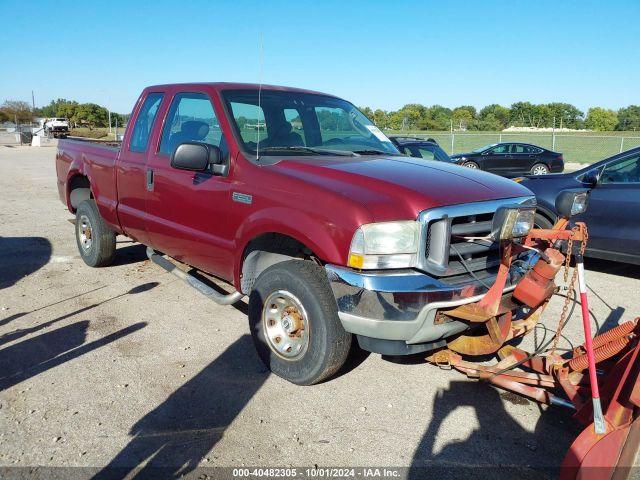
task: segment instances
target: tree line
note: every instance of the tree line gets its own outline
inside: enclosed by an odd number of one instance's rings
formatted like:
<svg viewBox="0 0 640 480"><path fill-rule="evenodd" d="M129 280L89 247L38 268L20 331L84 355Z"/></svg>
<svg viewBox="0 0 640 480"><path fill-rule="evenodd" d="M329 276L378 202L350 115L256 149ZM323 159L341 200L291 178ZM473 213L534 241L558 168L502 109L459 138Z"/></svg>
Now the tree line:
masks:
<svg viewBox="0 0 640 480"><path fill-rule="evenodd" d="M85 127L92 128L109 126L109 111L104 107L94 103L81 103L64 99L58 99L52 101L46 106L33 109L29 103L17 100L6 100L0 107L0 123L8 121L22 124L27 123L31 123L35 117L52 118L67 118L70 122L72 127ZM111 125L124 125L128 115L111 112Z"/></svg>
<svg viewBox="0 0 640 480"><path fill-rule="evenodd" d="M378 127L396 130L430 130L435 131L458 130L499 131L512 126L519 127L584 129L600 131L631 131L640 130L640 106L633 105L617 110L595 107L590 108L586 114L571 104L558 102L542 104L533 104L529 102L515 102L509 108L494 103L478 110L474 107L466 105L451 109L440 105L426 106L419 104L408 104L396 111L374 110L368 106L360 108Z"/></svg>

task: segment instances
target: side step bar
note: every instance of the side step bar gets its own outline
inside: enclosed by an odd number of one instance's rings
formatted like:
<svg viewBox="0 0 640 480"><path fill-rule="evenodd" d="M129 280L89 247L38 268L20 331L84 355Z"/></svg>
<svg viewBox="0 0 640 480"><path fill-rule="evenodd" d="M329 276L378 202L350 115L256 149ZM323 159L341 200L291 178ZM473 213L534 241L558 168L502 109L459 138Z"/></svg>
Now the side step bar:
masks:
<svg viewBox="0 0 640 480"><path fill-rule="evenodd" d="M181 279L207 297L220 305L232 305L240 300L245 296L241 292L235 291L226 295L220 293L188 273L180 269L172 262L151 248L147 247L147 255L150 260L164 269Z"/></svg>

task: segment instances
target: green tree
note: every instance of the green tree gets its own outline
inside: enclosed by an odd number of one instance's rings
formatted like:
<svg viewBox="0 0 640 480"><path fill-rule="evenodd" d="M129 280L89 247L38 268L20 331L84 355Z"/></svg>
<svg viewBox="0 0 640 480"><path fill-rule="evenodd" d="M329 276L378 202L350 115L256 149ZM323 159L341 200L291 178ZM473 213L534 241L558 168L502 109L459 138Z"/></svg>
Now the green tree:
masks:
<svg viewBox="0 0 640 480"><path fill-rule="evenodd" d="M509 126L510 114L510 109L497 104L491 104L481 109L478 115L479 124L489 128L478 128L482 130L501 130Z"/></svg>
<svg viewBox="0 0 640 480"><path fill-rule="evenodd" d="M547 104L548 114L552 123L545 126L553 126L554 117L555 119L555 127L558 128L562 127L575 129L582 127L582 122L583 112L571 104L555 102ZM549 119L547 119L548 124Z"/></svg>
<svg viewBox="0 0 640 480"><path fill-rule="evenodd" d="M618 124L618 115L615 111L598 107L593 107L589 109L585 123L586 128L598 131L611 131L615 129Z"/></svg>
<svg viewBox="0 0 640 480"><path fill-rule="evenodd" d="M454 128L457 128L463 130L473 125L477 114L475 107L471 106L461 106L453 109L452 113L453 123Z"/></svg>
<svg viewBox="0 0 640 480"><path fill-rule="evenodd" d="M372 119L376 125L380 128L389 128L389 116L388 112L380 109L376 109L373 114L373 118Z"/></svg>
<svg viewBox="0 0 640 480"><path fill-rule="evenodd" d="M19 123L31 123L33 119L33 113L31 107L27 102L16 100L6 100L0 107L0 109L8 120L12 122L16 121Z"/></svg>
<svg viewBox="0 0 640 480"><path fill-rule="evenodd" d="M618 111L618 124L617 129L624 131L633 131L640 130L640 106L636 105L630 105L629 107L623 108Z"/></svg>
<svg viewBox="0 0 640 480"><path fill-rule="evenodd" d="M108 112L105 108L93 103L78 104L78 106L74 114L77 123L88 126L90 129L96 127L103 127L108 126Z"/></svg>

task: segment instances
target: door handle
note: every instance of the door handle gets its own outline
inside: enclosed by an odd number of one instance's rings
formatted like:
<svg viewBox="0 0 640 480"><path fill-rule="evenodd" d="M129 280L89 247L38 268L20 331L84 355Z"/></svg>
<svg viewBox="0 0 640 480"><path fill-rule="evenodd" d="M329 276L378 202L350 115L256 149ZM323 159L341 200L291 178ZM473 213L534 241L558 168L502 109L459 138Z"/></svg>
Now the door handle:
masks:
<svg viewBox="0 0 640 480"><path fill-rule="evenodd" d="M153 191L154 183L154 173L152 169L147 169L146 174L146 185L147 191Z"/></svg>

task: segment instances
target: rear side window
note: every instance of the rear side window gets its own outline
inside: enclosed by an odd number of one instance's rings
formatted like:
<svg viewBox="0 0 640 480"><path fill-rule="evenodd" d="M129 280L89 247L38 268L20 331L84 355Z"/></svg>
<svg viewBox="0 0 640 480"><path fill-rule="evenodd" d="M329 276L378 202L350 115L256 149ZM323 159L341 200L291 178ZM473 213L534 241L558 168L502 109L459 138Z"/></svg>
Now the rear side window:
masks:
<svg viewBox="0 0 640 480"><path fill-rule="evenodd" d="M172 102L164 125L160 147L160 153L171 156L179 144L186 142L200 142L221 147L222 132L209 97L205 94L195 93L180 93L175 96Z"/></svg>
<svg viewBox="0 0 640 480"><path fill-rule="evenodd" d="M163 97L163 93L150 93L145 100L136 120L133 131L130 143L129 150L133 152L146 152L151 131L161 102Z"/></svg>

